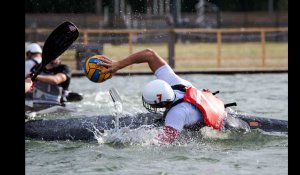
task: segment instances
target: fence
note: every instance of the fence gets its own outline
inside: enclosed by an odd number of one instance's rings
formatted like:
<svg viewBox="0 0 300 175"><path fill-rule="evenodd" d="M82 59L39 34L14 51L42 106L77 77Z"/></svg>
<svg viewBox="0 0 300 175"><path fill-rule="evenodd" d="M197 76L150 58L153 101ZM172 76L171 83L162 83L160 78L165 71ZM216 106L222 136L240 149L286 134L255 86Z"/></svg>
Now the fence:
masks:
<svg viewBox="0 0 300 175"><path fill-rule="evenodd" d="M128 43L128 54L133 53L133 45L136 43L147 43L155 41L157 43L168 43L168 55L167 55L169 63L172 67L175 67L175 62L174 58L176 50L174 45L179 42L215 42L215 47L216 57L215 55L216 67L218 68L222 67L222 48L224 42L229 42L234 38L229 34L234 34L239 37L247 34L251 34L253 36L248 38L249 41L255 41L260 43L260 66L265 68L267 59L266 52L266 47L267 37L272 37L267 34L277 33L275 37L281 36L277 34L280 33L284 33L284 37L279 38L280 41L287 41L288 27L280 27L276 28L235 28L213 29L202 29L198 28L188 29L183 28L169 29L80 29L80 36L76 42L83 45L88 45L91 43L98 43L102 44L107 43L119 43L117 44ZM44 39L53 29L42 29L37 28L35 29L26 29L25 31L27 38L31 37L36 38L40 35L44 36ZM210 39L203 39L203 36L210 36ZM147 34L153 35L147 38L149 39L145 39ZM141 39L138 37L142 34L145 38ZM235 42L240 42L239 39L235 39ZM159 39L152 36L160 36Z"/></svg>

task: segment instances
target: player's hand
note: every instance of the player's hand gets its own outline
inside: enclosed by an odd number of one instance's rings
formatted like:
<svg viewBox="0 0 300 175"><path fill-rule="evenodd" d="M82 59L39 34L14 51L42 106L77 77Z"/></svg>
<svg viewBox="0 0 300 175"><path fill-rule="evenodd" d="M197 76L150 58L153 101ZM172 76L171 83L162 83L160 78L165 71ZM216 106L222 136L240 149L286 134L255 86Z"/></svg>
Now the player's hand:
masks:
<svg viewBox="0 0 300 175"><path fill-rule="evenodd" d="M104 73L109 73L113 74L119 70L119 62L111 60L111 59L105 56L101 56L103 57L99 58L102 62L96 64L99 65L100 65L108 67L109 68L101 72Z"/></svg>

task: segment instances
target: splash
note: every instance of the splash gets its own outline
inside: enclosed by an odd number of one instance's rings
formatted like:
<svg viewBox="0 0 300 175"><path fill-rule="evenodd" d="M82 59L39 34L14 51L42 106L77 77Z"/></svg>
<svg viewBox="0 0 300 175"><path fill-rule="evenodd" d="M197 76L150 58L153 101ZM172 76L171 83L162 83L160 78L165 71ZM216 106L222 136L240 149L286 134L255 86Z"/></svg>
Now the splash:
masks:
<svg viewBox="0 0 300 175"><path fill-rule="evenodd" d="M109 130L105 130L101 132L95 127L94 126L94 130L90 130L94 133L95 138L99 144L106 144L110 145L114 147L122 148L127 146L138 145L144 146L151 145L158 145L158 142L156 137L161 130L161 128L156 128L150 125L144 125L140 127L135 129L131 129L128 127L117 128Z"/></svg>
<svg viewBox="0 0 300 175"><path fill-rule="evenodd" d="M282 134L274 133L267 133L260 130L251 131L251 132L232 131L228 130L220 131L214 129L210 127L204 127L197 131L192 131L184 130L176 141L170 145L183 146L187 146L193 144L199 145L208 144L215 143L213 144L232 145L261 145L276 140L286 140L287 136ZM106 144L115 148L123 148L131 146L169 146L169 145L161 144L157 137L163 131L162 127L155 127L151 125L144 125L132 130L130 127L115 128L110 130L104 130L100 131L95 127L90 131L94 133L95 138L99 144Z"/></svg>

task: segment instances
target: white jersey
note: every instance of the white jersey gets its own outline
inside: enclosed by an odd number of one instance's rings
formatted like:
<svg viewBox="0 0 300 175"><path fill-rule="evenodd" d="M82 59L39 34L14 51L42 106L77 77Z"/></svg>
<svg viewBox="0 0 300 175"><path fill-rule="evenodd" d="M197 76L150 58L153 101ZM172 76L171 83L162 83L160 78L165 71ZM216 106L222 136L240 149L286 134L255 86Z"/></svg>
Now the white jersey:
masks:
<svg viewBox="0 0 300 175"><path fill-rule="evenodd" d="M201 113L195 106L191 104L186 102L183 102L171 108L169 112L167 114L165 120L165 126L169 126L176 129L179 133L183 130L184 126L188 126L197 123L195 122L203 121L202 115ZM175 73L169 65L164 65L156 70L154 74L157 78L165 81L172 86L178 84L182 84L188 86L193 86L191 83L181 78L177 75ZM175 101L184 97L184 92L178 91L179 90L174 90L175 94Z"/></svg>
<svg viewBox="0 0 300 175"><path fill-rule="evenodd" d="M40 64L42 60L42 58L40 57L36 57L25 61L25 77L29 74L31 73L31 69L36 65L36 62ZM33 59L35 60L32 60Z"/></svg>

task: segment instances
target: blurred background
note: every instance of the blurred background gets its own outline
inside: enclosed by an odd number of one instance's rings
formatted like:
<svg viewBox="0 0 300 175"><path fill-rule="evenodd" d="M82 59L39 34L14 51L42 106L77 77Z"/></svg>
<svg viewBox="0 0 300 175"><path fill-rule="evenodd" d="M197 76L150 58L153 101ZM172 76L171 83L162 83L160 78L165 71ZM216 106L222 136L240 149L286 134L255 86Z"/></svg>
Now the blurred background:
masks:
<svg viewBox="0 0 300 175"><path fill-rule="evenodd" d="M136 51L147 48L152 48L159 54L177 71L212 71L237 70L246 71L255 70L288 71L288 0L42 0L25 0L25 47L28 43L36 42L43 46L44 41L53 29L61 23L67 20L72 22L79 28L80 36L70 48L62 56L62 61L70 66L74 74L82 74L82 62L87 58L95 54L103 54L115 60L121 59ZM140 64L127 67L121 71L127 72L150 71L146 64Z"/></svg>

